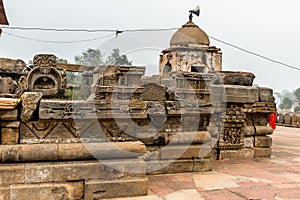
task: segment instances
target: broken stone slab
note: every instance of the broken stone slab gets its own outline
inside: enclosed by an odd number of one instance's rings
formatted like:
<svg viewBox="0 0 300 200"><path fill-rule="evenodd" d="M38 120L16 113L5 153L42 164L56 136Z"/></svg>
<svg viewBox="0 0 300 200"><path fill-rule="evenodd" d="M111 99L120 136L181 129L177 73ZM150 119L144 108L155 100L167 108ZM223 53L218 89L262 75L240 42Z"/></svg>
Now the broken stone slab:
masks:
<svg viewBox="0 0 300 200"><path fill-rule="evenodd" d="M216 81L215 84L234 85L252 86L255 76L253 73L247 72L229 71L218 71L217 73L219 76L219 80Z"/></svg>
<svg viewBox="0 0 300 200"><path fill-rule="evenodd" d="M60 144L37 144L15 145L4 145L0 146L0 155L2 155L2 159L0 161L5 162L23 162L38 161L77 160L87 160L94 159L105 160L123 158L136 158L145 154L146 152L146 148L144 144L140 142L104 142L102 143L82 143Z"/></svg>
<svg viewBox="0 0 300 200"><path fill-rule="evenodd" d="M85 187L85 193L84 198L85 200L98 199L112 198L141 196L146 195L147 195L148 191L148 179L146 178L125 178L127 179L110 180L104 181L99 180L95 180L87 181Z"/></svg>
<svg viewBox="0 0 300 200"><path fill-rule="evenodd" d="M26 63L22 60L18 59L16 60L5 58L0 58L0 72L2 73L6 73L10 74L13 73L22 74L23 71L26 67Z"/></svg>
<svg viewBox="0 0 300 200"><path fill-rule="evenodd" d="M271 88L263 87L259 87L259 101L262 102L274 102L275 98L273 96L273 90Z"/></svg>
<svg viewBox="0 0 300 200"><path fill-rule="evenodd" d="M43 95L41 92L25 92L21 97L22 104L21 111L21 121L24 122L28 122L34 118L34 117L38 117L33 115L35 114L38 107L38 105Z"/></svg>
<svg viewBox="0 0 300 200"><path fill-rule="evenodd" d="M7 98L0 98L0 110L13 110L17 107L20 102L20 100L19 99Z"/></svg>
<svg viewBox="0 0 300 200"><path fill-rule="evenodd" d="M14 121L18 120L18 109L13 109L15 110L0 110L0 118L1 122L2 120L5 121Z"/></svg>
<svg viewBox="0 0 300 200"><path fill-rule="evenodd" d="M15 94L16 92L17 87L18 89L18 84L10 77L1 77L0 75L0 85L1 85L0 89L0 93L5 94Z"/></svg>

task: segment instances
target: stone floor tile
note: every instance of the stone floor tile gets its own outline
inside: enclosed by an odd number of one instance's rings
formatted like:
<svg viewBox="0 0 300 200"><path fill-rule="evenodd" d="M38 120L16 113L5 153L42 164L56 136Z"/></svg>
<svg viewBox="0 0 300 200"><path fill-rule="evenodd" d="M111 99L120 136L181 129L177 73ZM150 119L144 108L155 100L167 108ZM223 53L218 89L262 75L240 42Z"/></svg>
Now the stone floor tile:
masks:
<svg viewBox="0 0 300 200"><path fill-rule="evenodd" d="M248 199L260 199L260 200L264 199L269 200L273 200L276 196L278 191L275 187L268 185L269 186L264 186L246 187L233 188L227 189L230 191L240 196L244 197Z"/></svg>
<svg viewBox="0 0 300 200"><path fill-rule="evenodd" d="M180 190L175 192L171 194L166 195L164 198L164 200L205 200L201 194L196 191L198 190L192 189L188 190Z"/></svg>
<svg viewBox="0 0 300 200"><path fill-rule="evenodd" d="M213 190L211 191L206 191L200 192L205 199L206 200L247 200L246 198L233 193L227 190Z"/></svg>

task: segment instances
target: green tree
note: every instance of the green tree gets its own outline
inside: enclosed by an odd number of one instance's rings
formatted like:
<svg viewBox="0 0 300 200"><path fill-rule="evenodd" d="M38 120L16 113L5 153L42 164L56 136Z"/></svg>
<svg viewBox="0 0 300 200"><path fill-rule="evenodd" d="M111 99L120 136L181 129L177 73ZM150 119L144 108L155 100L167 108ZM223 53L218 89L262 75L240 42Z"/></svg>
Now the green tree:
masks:
<svg viewBox="0 0 300 200"><path fill-rule="evenodd" d="M300 108L300 107L295 107L294 110L294 112L299 114Z"/></svg>
<svg viewBox="0 0 300 200"><path fill-rule="evenodd" d="M66 64L68 64L68 61L66 59L62 58L56 58L57 63Z"/></svg>
<svg viewBox="0 0 300 200"><path fill-rule="evenodd" d="M294 95L295 95L297 100L300 101L300 86L299 88L295 90Z"/></svg>
<svg viewBox="0 0 300 200"><path fill-rule="evenodd" d="M110 56L109 55L107 59L106 60L106 64L109 65L125 65L129 66L133 64L131 63L134 61L129 61L126 55L120 55L120 51L117 47L116 49L113 49Z"/></svg>
<svg viewBox="0 0 300 200"><path fill-rule="evenodd" d="M93 49L89 48L81 53L80 55L76 55L75 58L75 62L78 64L89 66L98 66L104 64L103 59L104 54L98 49Z"/></svg>
<svg viewBox="0 0 300 200"><path fill-rule="evenodd" d="M281 103L279 107L282 109L285 109L286 110L291 108L293 103L293 102L290 98L286 97L281 101Z"/></svg>

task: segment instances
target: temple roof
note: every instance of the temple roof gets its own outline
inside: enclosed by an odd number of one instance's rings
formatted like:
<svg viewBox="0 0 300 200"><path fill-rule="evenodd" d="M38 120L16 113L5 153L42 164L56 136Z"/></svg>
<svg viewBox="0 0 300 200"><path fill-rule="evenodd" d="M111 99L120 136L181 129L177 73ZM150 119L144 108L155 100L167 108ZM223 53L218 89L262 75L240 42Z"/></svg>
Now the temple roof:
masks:
<svg viewBox="0 0 300 200"><path fill-rule="evenodd" d="M0 0L0 24L4 25L8 25L9 24L7 19L6 16L4 7L3 2L4 1Z"/></svg>
<svg viewBox="0 0 300 200"><path fill-rule="evenodd" d="M208 37L206 33L190 20L189 22L188 22L184 25L174 34L170 42L170 46L181 46L198 45L202 45L209 46L210 44L209 38Z"/></svg>

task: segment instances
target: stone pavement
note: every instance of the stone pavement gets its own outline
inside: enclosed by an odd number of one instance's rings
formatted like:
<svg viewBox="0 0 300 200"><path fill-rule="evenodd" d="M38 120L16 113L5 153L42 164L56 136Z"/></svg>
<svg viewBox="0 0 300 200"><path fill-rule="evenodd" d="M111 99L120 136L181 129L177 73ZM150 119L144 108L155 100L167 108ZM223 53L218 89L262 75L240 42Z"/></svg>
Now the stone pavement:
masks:
<svg viewBox="0 0 300 200"><path fill-rule="evenodd" d="M215 161L213 171L208 173L192 173L165 175L149 176L149 192L148 196L141 197L119 198L113 200L161 200L214 200L248 200L260 199L275 200L300 199L300 129L283 127L278 127L272 136L273 140L273 149L272 158L255 159L245 160L235 160Z"/></svg>

